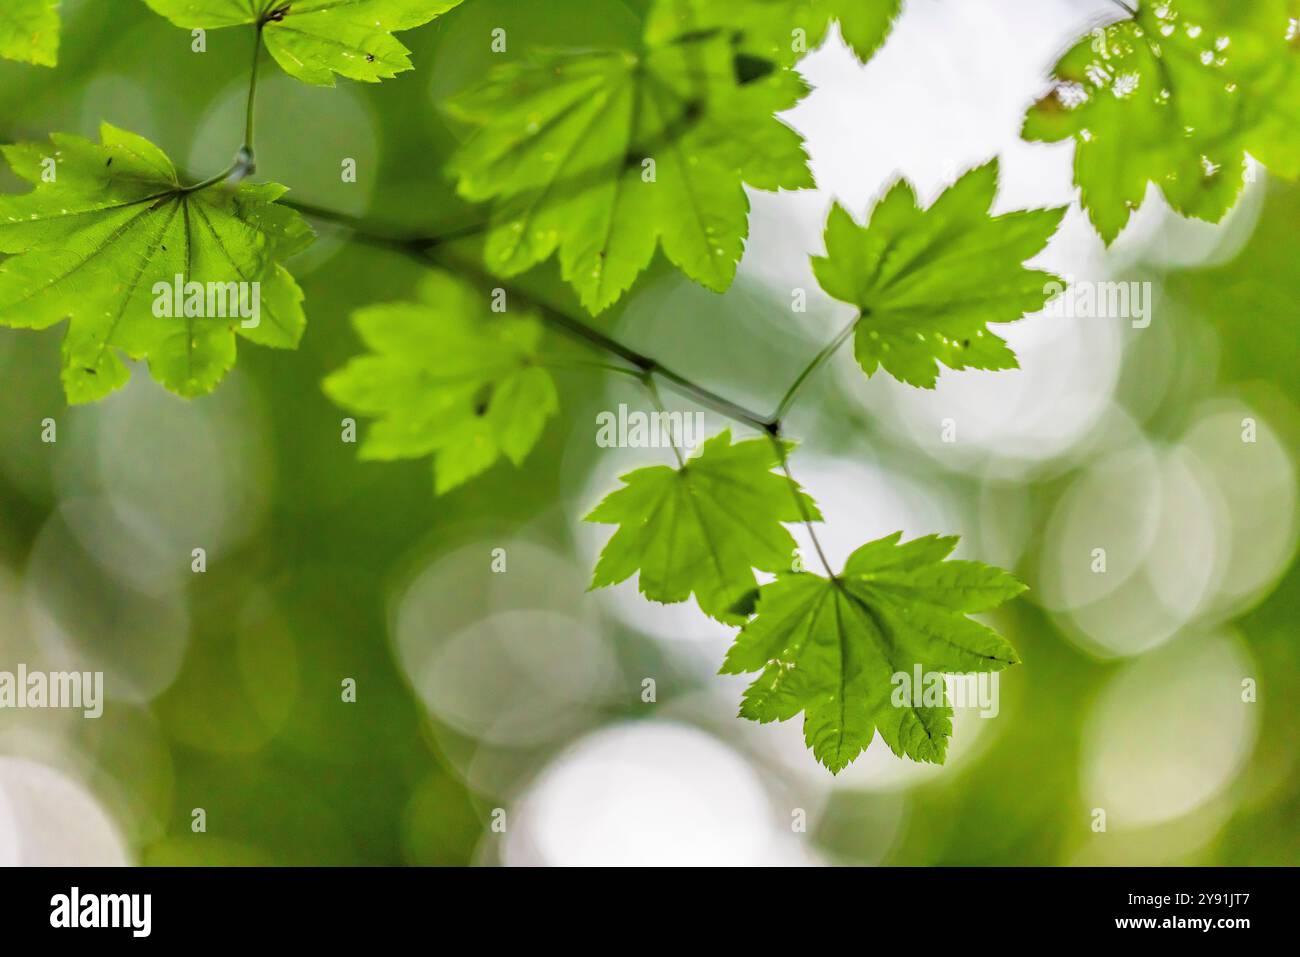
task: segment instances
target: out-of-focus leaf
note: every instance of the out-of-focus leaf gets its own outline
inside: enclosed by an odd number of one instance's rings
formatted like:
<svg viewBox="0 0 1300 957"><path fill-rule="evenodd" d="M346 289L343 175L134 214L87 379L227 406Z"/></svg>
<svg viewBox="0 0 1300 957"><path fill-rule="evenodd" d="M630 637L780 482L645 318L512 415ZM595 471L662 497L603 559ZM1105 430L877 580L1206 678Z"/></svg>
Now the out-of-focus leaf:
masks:
<svg viewBox="0 0 1300 957"><path fill-rule="evenodd" d="M1028 111L1022 136L1028 140L1055 142L1070 138L1076 142L1074 172L1083 205L1106 244L1113 242L1143 201L1150 183L1158 186L1171 206L1181 214L1217 223L1235 203L1242 186L1247 152L1283 176L1300 175L1300 2L1296 0L1253 0L1244 3L1215 0L1143 0L1134 16L1096 30L1065 54L1054 69L1053 89Z"/></svg>
<svg viewBox="0 0 1300 957"><path fill-rule="evenodd" d="M687 275L716 292L730 286L747 237L749 206L743 184L770 190L812 186L800 137L772 114L792 107L807 90L797 74L784 69L748 83L737 75L734 46L724 36L709 34L646 44L640 54L623 51L542 51L493 71L486 83L459 96L448 107L454 116L479 127L450 164L466 199L494 202L486 244L486 263L497 275L510 276L526 271L558 251L562 276L576 289L586 310L596 314L617 301L651 260L657 246Z"/></svg>
<svg viewBox="0 0 1300 957"><path fill-rule="evenodd" d="M520 466L538 441L547 419L558 410L558 397L551 374L536 364L543 330L534 315L493 314L477 289L449 274L436 271L422 283L419 302L376 305L358 311L353 318L354 327L371 351L325 379L324 390L340 406L379 420L370 428L359 454L374 461L434 456L437 494L445 493L492 467L502 456Z"/></svg>
<svg viewBox="0 0 1300 957"><path fill-rule="evenodd" d="M411 69L410 52L392 33L413 29L456 7L463 0L144 0L154 10L185 29L209 29L263 23L263 38L269 51L287 73L307 83L333 87L336 74L363 82L378 82Z"/></svg>
<svg viewBox="0 0 1300 957"><path fill-rule="evenodd" d="M0 57L50 67L57 66L60 34L59 0L5 0L0 7Z"/></svg>
<svg viewBox="0 0 1300 957"><path fill-rule="evenodd" d="M732 0L724 3L717 0L678 0L653 7L651 26L653 35L667 37L702 29L722 30L737 38L741 49L754 56L789 65L823 42L832 22L837 23L841 34L860 61L867 62L886 40L902 6L902 0Z"/></svg>

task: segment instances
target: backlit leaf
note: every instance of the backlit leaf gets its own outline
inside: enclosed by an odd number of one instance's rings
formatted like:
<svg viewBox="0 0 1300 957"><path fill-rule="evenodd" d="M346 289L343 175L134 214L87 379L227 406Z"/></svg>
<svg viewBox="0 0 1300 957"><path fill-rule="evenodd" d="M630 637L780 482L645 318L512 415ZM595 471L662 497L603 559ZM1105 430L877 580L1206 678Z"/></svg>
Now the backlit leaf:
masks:
<svg viewBox="0 0 1300 957"><path fill-rule="evenodd" d="M797 74L784 69L750 80L738 75L734 49L726 37L713 34L644 45L643 51L537 51L524 60L495 69L486 83L456 98L449 107L454 116L478 127L450 164L464 198L493 203L486 245L486 263L497 275L510 276L526 271L558 251L562 277L576 289L586 310L596 314L617 301L651 260L658 246L688 276L718 292L730 286L748 234L748 201L743 184L770 190L812 186L800 137L772 114L792 107L807 89Z"/></svg>
<svg viewBox="0 0 1300 957"><path fill-rule="evenodd" d="M745 692L740 715L760 722L783 721L803 712L806 744L832 773L843 769L868 747L877 732L895 754L924 762L943 763L951 730L951 710L946 699L929 703L913 680L918 671L925 676L999 671L1019 661L1013 648L994 631L966 617L970 613L986 611L1018 595L1024 587L1007 573L975 562L945 561L958 540L930 535L901 544L901 532L866 544L849 557L841 574L831 579L808 573L787 574L761 588L755 616L743 627L720 670L729 674L761 672Z"/></svg>
<svg viewBox="0 0 1300 957"><path fill-rule="evenodd" d="M771 471L781 463L779 453L771 440L763 437L732 444L730 433L725 431L705 442L700 452L679 468L664 465L642 468L622 476L623 486L606 497L587 517L586 521L620 525L601 553L592 582L592 588L616 584L639 572L639 588L648 599L665 603L685 602L693 592L702 611L724 622L741 623L743 603L756 584L753 569L774 572L790 569L796 544L783 524L801 520L800 498L812 519L820 519L815 504L786 477Z"/></svg>
<svg viewBox="0 0 1300 957"><path fill-rule="evenodd" d="M377 82L412 68L408 50L392 33L416 28L457 6L463 0L144 0L154 10L185 29L210 29L262 23L265 46L287 73L307 83L332 87L336 74L363 82Z"/></svg>
<svg viewBox="0 0 1300 957"><path fill-rule="evenodd" d="M1243 3L1218 0L1161 0L1138 4L1136 16L1099 28L1068 51L1055 67L1052 90L1027 112L1023 138L1049 142L1075 140L1074 174L1083 205L1106 244L1112 243L1144 200L1150 183L1160 188L1169 204L1182 215L1218 223L1242 191L1247 152L1283 176L1300 175L1300 0L1252 0Z"/></svg>
<svg viewBox="0 0 1300 957"><path fill-rule="evenodd" d="M813 258L814 271L823 289L833 297L856 306L863 312L854 334L854 353L868 376L881 367L900 381L929 389L936 383L940 363L952 369L1015 369L1017 360L1003 339L988 329L988 324L1012 322L1040 309L1062 287L1053 275L1024 267L1023 263L1039 253L1060 224L1063 209L1034 210L989 215L998 184L996 161L969 172L924 210L907 182L899 180L876 205L866 226L861 226L838 204L831 210L825 232L826 256Z"/></svg>
<svg viewBox="0 0 1300 957"><path fill-rule="evenodd" d="M62 378L70 402L97 400L125 383L130 376L123 357L147 360L154 378L179 395L192 396L211 391L236 361L236 335L272 347L295 348L305 327L301 291L281 262L310 244L313 233L297 213L274 202L287 190L277 185L212 186L198 191L183 188L167 155L143 138L104 124L100 144L67 134L53 134L51 143L5 146L2 153L16 173L36 186L29 194L0 196L0 252L11 256L0 264L0 325L39 330L67 320ZM191 296L168 296L169 288L184 291L194 283L204 292L197 309L182 308Z"/></svg>
<svg viewBox="0 0 1300 957"><path fill-rule="evenodd" d="M59 0L5 0L0 5L0 57L50 67L57 66L60 34Z"/></svg>

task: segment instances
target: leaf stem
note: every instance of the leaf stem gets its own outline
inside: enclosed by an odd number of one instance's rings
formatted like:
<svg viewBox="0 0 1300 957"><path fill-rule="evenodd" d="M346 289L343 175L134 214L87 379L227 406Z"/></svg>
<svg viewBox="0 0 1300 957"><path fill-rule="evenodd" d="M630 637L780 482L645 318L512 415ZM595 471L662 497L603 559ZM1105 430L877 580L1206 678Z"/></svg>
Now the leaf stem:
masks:
<svg viewBox="0 0 1300 957"><path fill-rule="evenodd" d="M783 396L771 420L779 426L787 413L796 400L799 392L804 384L822 365L832 357L855 330L858 324L865 316L866 312L859 312L836 336L831 342L827 344L799 374Z"/></svg>
<svg viewBox="0 0 1300 957"><path fill-rule="evenodd" d="M642 374L641 379L649 393L658 412L662 413L666 412L658 389L655 383L653 373L648 371ZM669 444L677 461L679 469L685 469L685 461L676 441L681 436L674 436Z"/></svg>
<svg viewBox="0 0 1300 957"><path fill-rule="evenodd" d="M807 530L821 564L830 580L834 581L837 577L831 568L815 531L812 518L798 484L794 478L788 463L788 452L785 444L776 434L770 434L769 438L773 443L779 457L780 467L788 480L804 525Z"/></svg>
<svg viewBox="0 0 1300 957"><path fill-rule="evenodd" d="M835 577L814 529L812 517L789 468L787 447L780 437L783 418L795 402L803 385L845 343L867 312L860 312L834 339L819 351L786 391L773 416L766 417L707 388L560 309L513 288L511 295L537 311L548 324L597 350L610 354L628 364L632 369L609 366L609 370L637 376L647 387L659 410L663 408L655 380L703 406L766 434L776 448L782 470L790 482L797 505L823 568L833 581ZM438 236L413 237L397 235L394 231L381 229L359 218L336 211L283 198L280 203L311 218L349 229L354 239L365 244L397 251L424 264L448 266L473 277L478 283L498 285L500 281L470 261L447 254L448 238ZM680 464L684 464L679 448L673 447Z"/></svg>
<svg viewBox="0 0 1300 957"><path fill-rule="evenodd" d="M263 42L264 22L259 22L256 27L254 50L246 107L244 138L233 162L222 172L192 185L183 187L179 191L182 195L204 190L229 180L233 184L237 184L255 172L256 166L254 146L255 110Z"/></svg>
<svg viewBox="0 0 1300 957"><path fill-rule="evenodd" d="M674 391L726 417L773 436L780 434L783 421L806 381L837 352L867 313L861 312L828 343L799 374L785 393L774 414L767 416L725 397L677 372L653 357L640 353L596 328L558 308L525 295L513 288L511 294L536 309L549 324L585 344L619 358L643 374L653 375ZM468 229L456 228L445 235L403 236L390 229L379 228L360 218L322 207L289 199L280 199L280 203L309 217L347 229L358 242L395 250L424 262L447 264L448 254L442 251L454 241L480 230L477 225ZM479 283L496 285L502 282L462 258L450 263L459 271L472 274Z"/></svg>
<svg viewBox="0 0 1300 957"><path fill-rule="evenodd" d="M232 176L240 167L240 162L237 160L221 172L213 176L192 185L180 187L177 192L181 194L187 194L204 190L223 182Z"/></svg>
<svg viewBox="0 0 1300 957"><path fill-rule="evenodd" d="M646 371L657 376L675 391L727 417L741 422L761 431L773 434L775 423L737 403L722 397L652 360Z"/></svg>
<svg viewBox="0 0 1300 957"><path fill-rule="evenodd" d="M645 384L660 412L664 408L654 379L659 378L670 388L712 410L766 434L776 449L782 471L789 481L800 514L824 570L831 580L836 579L815 531L811 514L790 469L786 444L780 437L783 417L795 401L803 384L844 344L866 313L861 311L799 374L779 403L777 411L770 419L718 394L624 344L566 312L515 289L510 294L538 312L547 323L587 345L625 361L632 369L610 365L609 370L636 376ZM423 264L447 265L472 276L480 284L500 284L500 280L468 261L449 256L444 251L449 241L443 237L408 237L375 226L358 217L298 201L281 198L280 203L309 217L345 228L361 243L398 252ZM685 462L677 445L672 448L680 466Z"/></svg>
<svg viewBox="0 0 1300 957"><path fill-rule="evenodd" d="M253 172L255 155L254 144L255 122L255 111L263 43L264 22L258 21L256 29L253 58L246 106L245 129L242 151L248 154L249 173Z"/></svg>

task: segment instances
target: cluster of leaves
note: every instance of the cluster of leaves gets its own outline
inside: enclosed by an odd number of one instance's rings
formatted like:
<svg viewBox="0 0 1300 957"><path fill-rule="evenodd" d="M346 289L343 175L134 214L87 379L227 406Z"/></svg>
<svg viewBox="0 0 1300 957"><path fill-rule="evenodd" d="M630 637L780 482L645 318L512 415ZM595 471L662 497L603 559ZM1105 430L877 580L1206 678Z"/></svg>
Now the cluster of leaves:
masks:
<svg viewBox="0 0 1300 957"><path fill-rule="evenodd" d="M1093 32L1069 50L1055 67L1053 89L1028 111L1022 135L1029 140L1054 142L1072 138L1076 144L1074 169L1083 205L1106 244L1113 242L1154 183L1179 213L1218 223L1242 191L1248 153L1279 176L1300 176L1300 3L1295 0L1252 0L1248 3L1226 3L1221 0L1162 0L1141 3L1134 14Z"/></svg>
<svg viewBox="0 0 1300 957"><path fill-rule="evenodd" d="M311 243L313 232L298 214L276 202L287 190L275 184L181 184L176 168L162 150L140 137L105 124L99 145L66 134L54 134L49 144L19 144L2 149L14 172L35 186L27 195L0 196L0 252L11 256L0 264L0 325L39 330L67 320L62 375L66 395L72 404L99 399L125 384L130 374L123 358L146 360L155 379L180 396L211 392L236 362L236 336L267 347L296 348L306 327L302 293L283 263ZM456 6L461 0L192 0L144 0L152 8L186 29L256 25L259 39L287 72L307 82L332 86L335 74L373 82L411 68L408 52L391 33L413 28ZM59 24L55 0L20 0L0 13L0 53L52 65ZM259 315L253 324L224 307L216 317L198 303L166 317L154 315L159 286L184 290L232 283L259 284Z"/></svg>
<svg viewBox="0 0 1300 957"><path fill-rule="evenodd" d="M823 576L791 568L793 541L782 523L821 518L814 503L789 478L771 471L788 454L787 444L763 438L733 444L725 431L678 469L656 466L635 471L587 517L589 521L620 525L599 559L592 587L614 584L638 573L640 590L652 600L678 603L694 593L702 611L742 628L720 671L730 674L760 673L744 693L740 716L760 722L781 721L803 714L804 739L818 760L836 774L868 747L876 731L896 755L942 764L951 732L951 709L947 704L927 705L912 697L897 701L893 676L920 668L925 674L996 672L1019 661L1012 647L995 632L966 615L991 609L1019 594L1025 587L1005 572L975 562L945 561L958 539L929 536L902 543L900 532L869 543L854 552L838 575ZM777 574L776 580L757 588L754 569Z"/></svg>
<svg viewBox="0 0 1300 957"><path fill-rule="evenodd" d="M637 575L640 591L653 602L674 603L694 598L703 613L742 629L724 672L762 671L746 695L741 715L766 722L804 714L805 737L819 760L838 772L869 744L875 729L896 753L921 761L942 761L952 724L947 706L898 708L890 702L890 675L920 665L932 672L999 670L1017 661L1010 645L965 615L990 609L1022 590L1009 575L974 563L944 562L957 540L928 538L900 545L898 534L860 548L837 577L792 570L796 544L786 525L822 519L816 505L781 468L794 447L769 435L738 442L723 431L686 462L635 469L586 519L618 526L598 560L591 587L611 586ZM1051 276L1021 265L1040 251L1061 221L1062 209L989 215L998 183L995 161L968 173L924 210L901 180L878 204L863 227L837 205L827 222L825 255L815 259L815 272L828 293L857 307L856 353L868 375L880 368L903 381L933 386L940 363L953 368L1013 368L1015 357L988 324L1014 321L1046 304ZM548 374L535 366L540 328L529 315L491 317L483 293L437 273L419 303L363 309L354 321L371 351L326 380L326 391L348 410L378 418L362 454L374 458L434 456L438 490L453 487L504 454L519 464L557 404ZM779 577L760 588L756 571Z"/></svg>
<svg viewBox="0 0 1300 957"><path fill-rule="evenodd" d="M617 303L660 251L686 275L717 292L731 285L748 236L748 189L781 190L814 186L801 138L778 117L809 91L792 66L835 26L864 63L886 42L902 0L654 0L636 50L537 50L497 68L446 107L469 134L449 165L462 197L487 207L484 264L494 276L513 277L556 257L560 273L592 316ZM803 571L788 525L821 521L817 506L790 475L791 443L769 433L739 442L723 431L687 460L634 470L587 518L617 527L598 559L593 588L636 578L645 597L662 603L695 600L703 612L740 630L722 671L758 674L744 695L740 715L763 723L802 715L807 744L831 771L840 771L879 735L897 755L942 762L952 727L948 705L892 700L892 674L1000 671L1018 659L1008 642L970 618L1015 597L1024 587L1000 570L951 558L956 538L887 536L856 550L838 574ZM312 240L306 222L279 202L284 187L212 180L186 187L163 151L138 136L105 125L99 143L55 133L50 143L4 147L6 160L34 189L0 202L0 324L39 329L67 320L62 377L70 402L99 399L127 381L126 359L143 360L166 387L186 397L212 390L235 362L236 337L272 347L296 347L305 327L302 296L284 263ZM1109 244L1154 183L1182 213L1218 221L1239 193L1247 153L1285 176L1300 173L1297 16L1300 0L1223 4L1207 0L1161 0L1084 38L1057 64L1052 90L1029 111L1023 136L1044 141L1075 140L1081 203ZM990 326L1018 320L1044 306L1054 277L1023 265L1039 253L1059 225L1063 209L991 214L999 172L995 160L964 175L927 208L902 179L888 188L862 224L836 203L813 271L824 292L854 309L853 350L862 370L933 388L941 369L1014 369L1016 357ZM560 404L543 350L544 316L491 310L480 288L433 270L414 301L371 306L354 315L366 352L326 379L323 389L339 405L374 420L361 449L365 459L432 458L437 494L454 489L504 459L521 466ZM332 85L338 76L374 83L411 69L410 53L392 34L429 22L463 0L143 0L184 29L251 28L285 72L309 84ZM154 316L149 298L157 284L261 283L263 321ZM53 66L58 54L57 0L7 0L0 14L0 56Z"/></svg>
<svg viewBox="0 0 1300 957"><path fill-rule="evenodd" d="M863 61L881 47L899 10L899 0L661 0L649 7L640 50L537 51L504 66L448 104L450 114L476 128L450 164L463 196L491 204L484 256L490 272L509 278L558 254L560 269L590 313L599 313L622 297L659 249L687 275L715 290L729 287L749 230L746 188L797 189L813 185L799 136L776 117L807 92L791 65L804 50L822 41L833 23ZM1044 140L1077 139L1076 174L1084 206L1109 243L1155 182L1178 210L1217 221L1239 192L1246 150L1283 175L1300 172L1294 103L1300 102L1298 0L1222 5L1205 0L1168 0L1098 30L1075 46L1058 64L1053 89L1028 113L1024 136ZM174 198L121 233L88 229L144 195L109 165L104 206L92 212L85 183L95 181L88 152L79 151L59 161L58 176L29 197L5 198L5 209L46 224L9 229L4 252L28 254L3 270L6 299L0 321L25 328L66 318L93 343L93 362L70 336L63 375L73 402L101 397L126 378L114 351L150 361L166 386L186 395L213 388L234 359L231 331L191 323L199 334L183 336L147 315L121 325L110 304L73 300L72 291L117 263L144 262L139 289L166 278L163 244L150 248L158 218L213 203L257 233L271 195L240 186L241 203L220 200L220 188L187 193L164 160L150 190ZM929 296L926 315L910 300L922 286L915 268L896 259L882 270L868 248L817 260L822 286L870 315L855 334L855 352L868 374L879 366L914 386L933 386L939 367L997 369L1015 364L1004 342L969 321L974 305L960 283L975 279L982 294L1030 304L1039 285L1035 276L1020 276L1018 288L999 289L981 278L948 271L948 297ZM408 51L392 34L420 25L457 6L461 0L143 0L148 6L186 29L252 26L286 72L308 82L332 84L336 75L372 82L411 68ZM185 278L248 282L269 268L285 316L262 334L238 331L250 340L292 347L304 321L282 262L306 240L261 242L256 260L213 265L216 275ZM59 29L56 0L11 0L0 20L0 55L53 64ZM1050 215L997 217L967 237L972 254L983 241L1030 248L1049 226ZM872 225L880 237L920 213L907 185L899 183L887 196ZM984 214L988 176L978 197L975 182L944 198L943 204L970 203L968 225ZM836 206L828 230L828 248L856 241L850 216ZM961 256L937 233L918 247L916 261ZM28 289L43 260L58 278L60 262L79 268L47 289ZM67 242L48 220L67 208L87 213ZM205 233L190 215L178 219L201 246ZM855 262L848 275L834 276L833 259ZM27 310L28 294L46 301L46 312ZM24 154L49 159L46 147L24 146ZM184 352L184 369L162 358Z"/></svg>

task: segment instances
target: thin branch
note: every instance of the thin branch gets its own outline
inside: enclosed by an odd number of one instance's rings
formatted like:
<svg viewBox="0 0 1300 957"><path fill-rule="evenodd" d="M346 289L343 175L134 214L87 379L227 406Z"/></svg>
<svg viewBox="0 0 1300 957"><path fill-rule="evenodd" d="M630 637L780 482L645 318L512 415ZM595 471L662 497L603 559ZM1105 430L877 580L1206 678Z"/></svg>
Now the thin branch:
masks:
<svg viewBox="0 0 1300 957"><path fill-rule="evenodd" d="M772 434L779 424L767 419L743 406L730 400L726 399L669 369L654 362L646 371L656 375L675 391L727 417L741 422L758 430Z"/></svg>
<svg viewBox="0 0 1300 957"><path fill-rule="evenodd" d="M644 374L640 370L623 365L595 360L586 360L563 356L540 355L535 360L536 365L544 368L578 370L591 370L625 375L640 381Z"/></svg>
<svg viewBox="0 0 1300 957"><path fill-rule="evenodd" d="M677 392L714 411L766 434L776 449L782 471L790 483L797 507L823 568L832 580L836 579L813 526L813 518L789 467L787 447L781 437L782 419L796 399L803 384L845 343L865 314L860 312L799 374L781 400L776 413L770 419L726 398L666 367L657 360L636 351L581 320L515 289L510 294L535 310L552 326L593 348L621 359L635 370L611 366L611 371L633 374L645 384L659 411L664 408L655 383L656 378ZM493 285L501 282L470 261L453 257L447 250L448 242L441 237L413 237L397 235L392 230L380 230L357 217L305 203L284 199L279 202L309 217L348 229L356 241L376 247L394 250L425 265L443 265L471 275L481 285ZM680 467L685 464L679 448L672 447Z"/></svg>
<svg viewBox="0 0 1300 957"><path fill-rule="evenodd" d="M515 289L511 294L539 312L550 325L596 349L618 357L644 373L658 377L671 389L722 415L770 434L779 424L744 406L726 398L664 365L657 360L634 350L590 325L552 305L542 302ZM369 245L392 249L424 262L444 265L473 276L478 283L494 286L500 285L500 280L487 274L467 258L452 255L441 237L405 237L374 228L359 218L297 201L282 199L280 203L312 218L344 227L359 241Z"/></svg>

